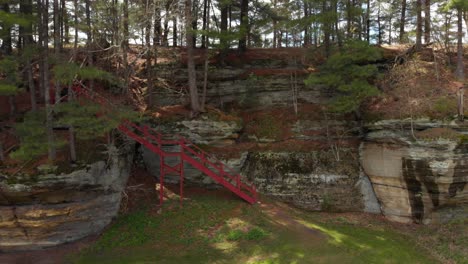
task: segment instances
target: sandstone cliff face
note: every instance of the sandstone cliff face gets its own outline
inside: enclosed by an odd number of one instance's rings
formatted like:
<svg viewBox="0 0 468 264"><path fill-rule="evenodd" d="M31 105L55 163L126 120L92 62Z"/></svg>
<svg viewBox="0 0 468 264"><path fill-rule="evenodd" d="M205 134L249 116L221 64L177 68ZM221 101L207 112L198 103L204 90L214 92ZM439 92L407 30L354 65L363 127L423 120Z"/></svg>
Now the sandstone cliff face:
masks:
<svg viewBox="0 0 468 264"><path fill-rule="evenodd" d="M214 154L229 166L246 177L258 188L259 192L308 210L349 211L363 211L375 213L379 213L380 209L374 193L367 177L360 172L357 140L359 131L357 122L336 119L326 120L319 114L309 114L296 117L286 124L265 124L264 130L277 130L276 133L267 133L256 135L241 126L242 122L212 120L202 117L197 120L175 122L170 125L163 125L155 128L167 134L181 134L196 144L216 146L220 149L236 148L243 140L247 140L252 147L246 150L234 150L235 154L223 159L222 153ZM189 165L185 163L184 170L186 184L201 185L214 188L219 187L211 179ZM160 161L157 155L142 146L141 153L145 166L154 176L159 177ZM179 175L166 175L166 182L179 183ZM166 162L173 166L179 163L180 159L176 157L166 157ZM277 137L282 130L289 131L286 140ZM178 151L179 146L165 146L167 151ZM281 148L281 144L291 139L287 145L288 149Z"/></svg>
<svg viewBox="0 0 468 264"><path fill-rule="evenodd" d="M342 153L342 160L337 160L331 151L316 151L304 153L276 153L270 152L252 153L248 160L245 172L254 183L260 192L308 210L343 211L362 211L379 212L378 206L366 205L365 209L363 194L361 190L359 167L355 154L349 150ZM376 203L375 197L372 202Z"/></svg>
<svg viewBox="0 0 468 264"><path fill-rule="evenodd" d="M99 232L111 222L112 218L118 214L121 198L121 192L125 186L129 175L132 160L132 156L127 153L123 156L116 154L112 155L107 164L101 161L88 165L84 168L68 174L53 175L55 174L37 175L33 177L19 176L14 178L0 175L0 251L22 250L37 249L73 241Z"/></svg>
<svg viewBox="0 0 468 264"><path fill-rule="evenodd" d="M227 55L224 65L213 65L209 70L207 88L207 103L228 111L234 106L245 114L241 123L204 119L202 115L198 120L182 121L154 127L166 134L181 134L197 144L217 147L218 151L215 156L224 160L229 165L255 183L261 193L292 203L300 207L313 210L358 211L381 212L368 177L359 170L359 149L360 123L349 117L322 113L322 105L334 97L329 90L319 86L305 86L304 81L309 74L306 54L289 49L272 54L263 54L261 50L251 51L241 54L233 52ZM182 91L187 82L187 73L184 64L173 63L161 66L158 76ZM184 173L188 183L216 187L210 179L186 164ZM177 91L167 89L161 91L159 105L183 104L187 102ZM147 169L155 176L159 176L159 157L142 147L142 158ZM223 155L218 149L233 149L236 155ZM176 157L168 157L166 161L170 165L176 165L180 160ZM203 80L203 67L198 67L197 77L201 84ZM179 181L178 176L167 175L166 180L175 183ZM177 151L177 146L167 146L168 151ZM244 143L250 144L248 148L238 147Z"/></svg>
<svg viewBox="0 0 468 264"><path fill-rule="evenodd" d="M304 102L313 103L319 103L323 92L322 87L309 87L304 85L304 79L309 75L299 55L285 55L275 57L271 54L255 55L251 57L247 54L241 55L236 52L231 52L225 66L213 65L209 70L207 88L207 103L223 107L224 104L235 102L247 108L265 107L292 104L292 89L293 85L298 90L297 99ZM157 77L164 79L174 87L179 87L183 90L188 80L186 67L182 64L161 65ZM168 89L161 91L162 100L157 100L159 105L179 104L186 100L178 93ZM197 69L197 80L202 84L204 75L201 65Z"/></svg>
<svg viewBox="0 0 468 264"><path fill-rule="evenodd" d="M468 145L457 140L442 139L424 140L420 139L415 140L406 128L402 130L395 127L379 127L373 126L361 146L361 163L364 171L370 178L377 196L381 204L383 215L392 220L406 223L411 222L425 223L440 222L446 222L453 219L468 217ZM422 130L435 126L428 124L420 123L416 126Z"/></svg>

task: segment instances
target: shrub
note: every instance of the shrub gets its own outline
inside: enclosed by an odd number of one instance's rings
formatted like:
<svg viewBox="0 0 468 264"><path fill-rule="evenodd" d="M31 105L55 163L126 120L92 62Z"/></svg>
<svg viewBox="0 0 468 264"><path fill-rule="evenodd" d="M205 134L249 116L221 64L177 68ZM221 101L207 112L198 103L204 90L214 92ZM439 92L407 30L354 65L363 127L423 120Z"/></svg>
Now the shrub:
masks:
<svg viewBox="0 0 468 264"><path fill-rule="evenodd" d="M242 231L238 230L234 229L236 230L230 230L226 237L227 240L230 241L236 241L241 239L244 235L244 233Z"/></svg>
<svg viewBox="0 0 468 264"><path fill-rule="evenodd" d="M267 236L268 234L266 231L258 227L254 227L246 233L245 238L248 240L259 240Z"/></svg>
<svg viewBox="0 0 468 264"><path fill-rule="evenodd" d="M437 99L434 104L435 115L438 116L445 117L449 117L452 115L456 114L457 110L457 104L455 99L453 98L442 97L438 99Z"/></svg>

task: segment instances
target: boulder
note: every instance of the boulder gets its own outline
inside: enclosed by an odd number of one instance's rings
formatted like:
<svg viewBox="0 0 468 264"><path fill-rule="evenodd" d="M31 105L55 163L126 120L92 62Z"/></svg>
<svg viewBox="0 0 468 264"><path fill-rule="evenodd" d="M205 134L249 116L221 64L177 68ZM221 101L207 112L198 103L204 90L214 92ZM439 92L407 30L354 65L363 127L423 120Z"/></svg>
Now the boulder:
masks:
<svg viewBox="0 0 468 264"><path fill-rule="evenodd" d="M93 234L99 233L103 228L107 226L118 213L120 205L122 191L125 187L130 172L132 157L130 148L125 155L112 154L107 163L103 161L99 161L67 174L53 174L26 176L14 176L0 175L0 251L33 250L61 244L77 240Z"/></svg>
<svg viewBox="0 0 468 264"><path fill-rule="evenodd" d="M468 145L454 140L445 139L423 140L415 140L405 132L391 131L391 133L370 132L361 146L360 158L363 170L369 176L385 216L392 220L405 223L413 222L422 223L446 222L456 218L468 218Z"/></svg>

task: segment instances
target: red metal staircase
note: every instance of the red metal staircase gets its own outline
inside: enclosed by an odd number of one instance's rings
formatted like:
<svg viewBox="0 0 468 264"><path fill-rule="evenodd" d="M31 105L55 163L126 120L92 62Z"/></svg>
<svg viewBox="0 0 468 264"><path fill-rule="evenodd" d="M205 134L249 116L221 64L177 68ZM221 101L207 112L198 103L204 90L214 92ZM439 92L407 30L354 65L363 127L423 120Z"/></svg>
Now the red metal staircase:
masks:
<svg viewBox="0 0 468 264"><path fill-rule="evenodd" d="M181 201L183 197L184 169L184 163L188 163L194 168L202 172L246 201L251 204L257 203L257 192L253 184L248 182L232 169L219 160L204 151L186 139L180 136L176 138L162 135L153 129L145 125L138 125L130 121L125 120L118 126L118 130L134 140L138 142L160 157L160 189L160 203L162 204L163 200L164 176L169 173L175 173L180 175L180 193ZM81 87L74 87L74 90L77 95L85 97L103 106L108 107L113 106L106 99L93 92ZM179 163L174 166L166 164L166 157L179 157ZM179 146L179 151L175 152L170 152L163 150L163 146L168 146L173 145Z"/></svg>

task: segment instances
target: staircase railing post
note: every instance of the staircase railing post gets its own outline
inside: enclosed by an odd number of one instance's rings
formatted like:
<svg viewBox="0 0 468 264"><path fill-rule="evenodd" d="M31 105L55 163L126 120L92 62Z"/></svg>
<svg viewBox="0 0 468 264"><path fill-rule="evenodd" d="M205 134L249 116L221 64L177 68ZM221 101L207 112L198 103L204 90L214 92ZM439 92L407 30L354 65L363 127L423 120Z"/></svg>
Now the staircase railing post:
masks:
<svg viewBox="0 0 468 264"><path fill-rule="evenodd" d="M220 168L219 166L220 175L223 179L224 180L225 173L224 168L224 164L220 163L219 162Z"/></svg>
<svg viewBox="0 0 468 264"><path fill-rule="evenodd" d="M179 141L180 149L181 147L180 156L180 204L182 207L183 197L183 193L184 175L184 148L183 143L184 145L184 140L182 137Z"/></svg>
<svg viewBox="0 0 468 264"><path fill-rule="evenodd" d="M163 191L164 185L163 187L164 171L164 156L162 155L160 155L160 191L160 205L162 208L163 200L164 200L163 193L164 195Z"/></svg>

